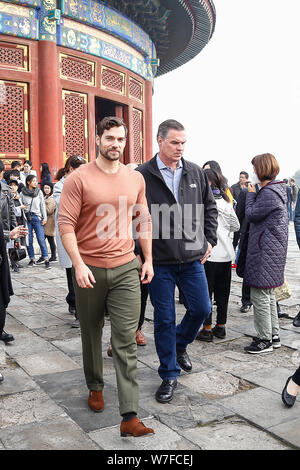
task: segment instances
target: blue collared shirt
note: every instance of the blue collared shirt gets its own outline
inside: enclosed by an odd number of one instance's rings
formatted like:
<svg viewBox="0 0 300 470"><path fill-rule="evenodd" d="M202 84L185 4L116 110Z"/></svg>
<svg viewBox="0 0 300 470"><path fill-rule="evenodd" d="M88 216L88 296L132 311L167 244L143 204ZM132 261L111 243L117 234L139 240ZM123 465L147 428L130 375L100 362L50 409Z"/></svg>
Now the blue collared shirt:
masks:
<svg viewBox="0 0 300 470"><path fill-rule="evenodd" d="M174 172L171 168L166 166L162 161L159 156L159 154L157 154L157 158L156 159L158 167L165 182L168 187L173 194L178 203L179 186L181 178L183 166L181 160L179 160Z"/></svg>

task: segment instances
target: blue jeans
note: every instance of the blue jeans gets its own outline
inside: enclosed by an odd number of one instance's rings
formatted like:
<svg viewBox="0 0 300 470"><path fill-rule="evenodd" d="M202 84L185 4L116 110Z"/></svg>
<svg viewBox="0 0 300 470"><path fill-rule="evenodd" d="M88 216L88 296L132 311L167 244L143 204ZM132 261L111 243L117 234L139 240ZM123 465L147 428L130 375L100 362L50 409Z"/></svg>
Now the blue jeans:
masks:
<svg viewBox="0 0 300 470"><path fill-rule="evenodd" d="M154 265L154 277L149 285L149 291L151 302L154 308L154 336L157 353L160 361L158 372L162 380L178 378L181 370L177 362L176 351L184 351L188 344L192 343L205 319L211 314L211 302L204 267L199 260L191 263L167 265ZM176 325L175 296L175 287L176 283L181 290L186 312L180 324Z"/></svg>
<svg viewBox="0 0 300 470"><path fill-rule="evenodd" d="M42 253L42 257L46 259L48 258L48 251L45 240L44 229L40 219L37 215L33 214L32 215L32 219L31 221L27 221L28 232L29 242L27 249L28 249L28 254L30 259L34 259L33 236L33 231L35 231L36 237Z"/></svg>
<svg viewBox="0 0 300 470"><path fill-rule="evenodd" d="M293 210L291 202L287 202L288 215L288 219L289 221L293 221L294 219L293 214Z"/></svg>

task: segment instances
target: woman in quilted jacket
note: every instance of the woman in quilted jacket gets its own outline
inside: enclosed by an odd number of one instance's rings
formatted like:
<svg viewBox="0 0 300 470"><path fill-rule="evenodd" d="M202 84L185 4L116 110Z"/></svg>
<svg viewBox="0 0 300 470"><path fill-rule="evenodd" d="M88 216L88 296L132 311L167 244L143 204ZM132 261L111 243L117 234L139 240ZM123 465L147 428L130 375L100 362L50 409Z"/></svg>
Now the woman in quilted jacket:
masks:
<svg viewBox="0 0 300 470"><path fill-rule="evenodd" d="M245 352L256 354L273 351L273 348L280 348L279 326L274 289L284 284L284 272L288 242L288 228L287 199L285 183L275 179L279 172L279 166L275 157L268 153L253 157L252 163L254 171L252 183L248 185L248 192L246 202L246 215L250 224L249 238L245 268L244 280L246 285L250 286L251 292L251 300L254 311L254 326L258 336L254 338L252 343L245 348ZM257 193L254 187L256 183L261 187Z"/></svg>

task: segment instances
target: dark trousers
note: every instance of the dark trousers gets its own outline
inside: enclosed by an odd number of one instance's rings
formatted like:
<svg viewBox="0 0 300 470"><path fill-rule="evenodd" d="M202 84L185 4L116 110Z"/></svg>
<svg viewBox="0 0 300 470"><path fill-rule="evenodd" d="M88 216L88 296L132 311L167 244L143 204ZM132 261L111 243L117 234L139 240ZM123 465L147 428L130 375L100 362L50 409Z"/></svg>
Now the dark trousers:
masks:
<svg viewBox="0 0 300 470"><path fill-rule="evenodd" d="M296 371L292 377L292 379L299 387L300 385L300 366Z"/></svg>
<svg viewBox="0 0 300 470"><path fill-rule="evenodd" d="M74 290L72 274L72 268L66 268L67 281L68 285L68 293L66 297L66 301L69 305L70 306L75 308L76 306L75 292Z"/></svg>
<svg viewBox="0 0 300 470"><path fill-rule="evenodd" d="M235 250L238 245L240 237L240 230L236 232L234 232L233 239L233 246Z"/></svg>
<svg viewBox="0 0 300 470"><path fill-rule="evenodd" d="M148 295L148 286L149 285L140 283L141 291L141 307L140 316L139 320L138 329L141 329L144 322L145 316L145 312L147 303Z"/></svg>
<svg viewBox="0 0 300 470"><path fill-rule="evenodd" d="M45 235L45 237L48 241L50 248L51 252L51 256L52 258L56 258L56 245L54 240L54 236L51 236Z"/></svg>
<svg viewBox="0 0 300 470"><path fill-rule="evenodd" d="M0 307L0 336L1 336L4 329L6 316L6 308L2 307Z"/></svg>
<svg viewBox="0 0 300 470"><path fill-rule="evenodd" d="M215 262L207 261L204 265L207 279L210 298L214 295L214 299L216 303L217 307L217 314L216 323L218 324L225 325L227 320L227 313L229 297L230 293L231 277L231 261L227 262ZM206 325L212 325L212 313L207 318L204 323Z"/></svg>
<svg viewBox="0 0 300 470"><path fill-rule="evenodd" d="M252 305L252 303L250 299L250 287L246 285L245 284L243 280L242 287L242 297L241 302L242 300L242 306Z"/></svg>

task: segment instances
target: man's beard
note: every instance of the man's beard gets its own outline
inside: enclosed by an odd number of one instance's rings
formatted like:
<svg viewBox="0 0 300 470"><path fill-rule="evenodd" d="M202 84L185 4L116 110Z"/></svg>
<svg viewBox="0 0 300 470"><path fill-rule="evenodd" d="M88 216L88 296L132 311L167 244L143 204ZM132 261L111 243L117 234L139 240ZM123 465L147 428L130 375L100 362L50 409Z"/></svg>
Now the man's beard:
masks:
<svg viewBox="0 0 300 470"><path fill-rule="evenodd" d="M101 156L110 161L113 161L120 160L122 153L120 151L116 150L109 149L105 150L100 146L100 152ZM109 155L110 151L111 153L112 151L117 153L118 154L117 156L113 156Z"/></svg>

